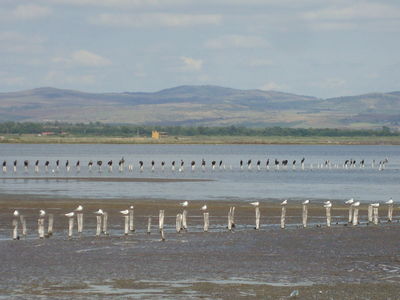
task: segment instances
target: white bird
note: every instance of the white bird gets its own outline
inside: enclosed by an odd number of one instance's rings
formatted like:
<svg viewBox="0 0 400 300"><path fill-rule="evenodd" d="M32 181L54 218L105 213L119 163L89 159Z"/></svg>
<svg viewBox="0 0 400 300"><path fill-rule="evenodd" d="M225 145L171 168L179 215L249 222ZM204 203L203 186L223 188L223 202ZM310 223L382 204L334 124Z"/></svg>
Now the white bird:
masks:
<svg viewBox="0 0 400 300"><path fill-rule="evenodd" d="M134 206L130 206L130 209L134 209Z"/></svg>
<svg viewBox="0 0 400 300"><path fill-rule="evenodd" d="M310 200L305 200L305 201L301 203L304 205L305 205L309 204Z"/></svg>
<svg viewBox="0 0 400 300"><path fill-rule="evenodd" d="M73 212L69 212L71 213L66 213L65 216L68 217L72 217L76 214Z"/></svg>
<svg viewBox="0 0 400 300"><path fill-rule="evenodd" d="M324 204L327 205L331 204L331 201L327 200L329 201L325 201Z"/></svg>
<svg viewBox="0 0 400 300"><path fill-rule="evenodd" d="M180 206L187 207L189 203L187 202L189 201L185 201L179 204L182 205Z"/></svg>
<svg viewBox="0 0 400 300"><path fill-rule="evenodd" d="M345 204L353 204L354 202L354 198L352 198L346 201L345 200Z"/></svg>
<svg viewBox="0 0 400 300"><path fill-rule="evenodd" d="M328 202L325 202L324 206L325 208L329 208L332 207L332 203L330 201L326 201Z"/></svg>
<svg viewBox="0 0 400 300"><path fill-rule="evenodd" d="M16 209L13 213L14 216L17 217L19 216L19 211L17 210Z"/></svg>
<svg viewBox="0 0 400 300"><path fill-rule="evenodd" d="M104 213L102 209L97 210L99 211L94 212L94 214L101 215L105 214Z"/></svg>
<svg viewBox="0 0 400 300"><path fill-rule="evenodd" d="M391 198L385 203L388 204L393 204L394 202L392 198Z"/></svg>
<svg viewBox="0 0 400 300"><path fill-rule="evenodd" d="M40 210L39 212L39 216L42 217L43 217L47 214L46 213L44 210Z"/></svg>
<svg viewBox="0 0 400 300"><path fill-rule="evenodd" d="M357 207L360 206L360 201L356 201L358 202L354 202L352 205L353 207Z"/></svg>
<svg viewBox="0 0 400 300"><path fill-rule="evenodd" d="M80 212L83 211L83 208L80 204L75 210L76 212Z"/></svg>
<svg viewBox="0 0 400 300"><path fill-rule="evenodd" d="M124 210L119 212L124 215L128 215L129 214L129 210Z"/></svg>
<svg viewBox="0 0 400 300"><path fill-rule="evenodd" d="M372 203L371 206L374 207L379 207L380 204L378 203Z"/></svg>
<svg viewBox="0 0 400 300"><path fill-rule="evenodd" d="M249 204L255 207L258 207L260 203L257 201L258 202L253 202Z"/></svg>
<svg viewBox="0 0 400 300"><path fill-rule="evenodd" d="M288 200L287 199L285 200L280 204L283 205L287 205Z"/></svg>
<svg viewBox="0 0 400 300"><path fill-rule="evenodd" d="M207 205L203 205L201 208L202 211L206 211L207 209Z"/></svg>

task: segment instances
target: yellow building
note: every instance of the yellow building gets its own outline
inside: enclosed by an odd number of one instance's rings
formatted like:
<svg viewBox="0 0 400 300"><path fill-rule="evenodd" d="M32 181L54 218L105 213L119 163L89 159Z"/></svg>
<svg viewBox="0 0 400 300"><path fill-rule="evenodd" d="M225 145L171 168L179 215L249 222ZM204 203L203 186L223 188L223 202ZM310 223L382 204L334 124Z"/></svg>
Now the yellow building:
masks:
<svg viewBox="0 0 400 300"><path fill-rule="evenodd" d="M160 133L158 131L154 130L153 132L152 130L152 139L160 139Z"/></svg>

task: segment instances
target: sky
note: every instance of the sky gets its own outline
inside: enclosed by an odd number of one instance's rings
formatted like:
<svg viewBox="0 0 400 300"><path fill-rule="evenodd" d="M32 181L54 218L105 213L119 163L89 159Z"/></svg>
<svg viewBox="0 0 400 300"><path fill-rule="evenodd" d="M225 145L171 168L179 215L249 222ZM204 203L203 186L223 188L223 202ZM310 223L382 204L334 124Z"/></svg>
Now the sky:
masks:
<svg viewBox="0 0 400 300"><path fill-rule="evenodd" d="M274 90L325 98L374 92L400 91L400 0L355 1L349 0L29 0L0 0L0 92L15 91L47 86L93 92L150 92L181 85L216 85L240 89L253 89Z"/></svg>

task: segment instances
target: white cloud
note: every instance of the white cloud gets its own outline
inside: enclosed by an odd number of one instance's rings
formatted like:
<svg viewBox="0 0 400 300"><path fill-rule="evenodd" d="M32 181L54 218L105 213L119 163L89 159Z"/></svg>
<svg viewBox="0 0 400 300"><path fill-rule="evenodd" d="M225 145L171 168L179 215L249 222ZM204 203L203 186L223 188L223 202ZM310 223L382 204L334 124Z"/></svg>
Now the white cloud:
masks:
<svg viewBox="0 0 400 300"><path fill-rule="evenodd" d="M267 47L268 45L267 41L263 38L258 36L242 35L225 35L220 37L212 39L206 40L205 47L214 49L237 48L252 48Z"/></svg>
<svg viewBox="0 0 400 300"><path fill-rule="evenodd" d="M221 23L222 17L216 14L183 14L161 13L128 14L112 14L106 13L93 16L88 19L90 23L97 25L131 27L147 27L162 26L173 27L184 26L207 25L217 25Z"/></svg>
<svg viewBox="0 0 400 300"><path fill-rule="evenodd" d="M110 60L92 52L90 52L86 50L79 50L74 52L69 56L65 58L63 57L56 57L51 60L55 63L64 63L70 65L74 65L94 67L101 67L111 65L112 63Z"/></svg>
<svg viewBox="0 0 400 300"><path fill-rule="evenodd" d="M14 18L27 20L28 19L35 19L45 17L51 14L52 11L49 7L36 5L34 4L28 4L26 5L20 5L15 8L11 13L11 14Z"/></svg>
<svg viewBox="0 0 400 300"><path fill-rule="evenodd" d="M197 71L201 70L203 65L203 61L200 59L196 59L188 57L183 56L180 58L184 65L183 69L185 70L192 71Z"/></svg>
<svg viewBox="0 0 400 300"><path fill-rule="evenodd" d="M400 18L400 9L389 5L380 4L376 3L365 3L365 2L349 6L341 7L342 8L334 7L306 12L303 14L303 18L307 20L326 20L330 21L335 20L344 20L367 19L381 19Z"/></svg>
<svg viewBox="0 0 400 300"><path fill-rule="evenodd" d="M398 6L367 2L359 2L355 4L349 4L349 2L344 2L326 6L320 9L314 9L298 13L296 17L299 23L304 23L310 29L314 31L343 31L356 29L371 32L382 31L399 31L400 9Z"/></svg>
<svg viewBox="0 0 400 300"><path fill-rule="evenodd" d="M272 90L278 90L282 91L288 88L288 86L284 84L280 84L273 81L270 81L261 86L260 89L263 90L269 91Z"/></svg>
<svg viewBox="0 0 400 300"><path fill-rule="evenodd" d="M0 52L7 53L35 53L43 51L43 46L44 40L42 37L35 35L28 35L22 34L18 32L8 31L0 32Z"/></svg>

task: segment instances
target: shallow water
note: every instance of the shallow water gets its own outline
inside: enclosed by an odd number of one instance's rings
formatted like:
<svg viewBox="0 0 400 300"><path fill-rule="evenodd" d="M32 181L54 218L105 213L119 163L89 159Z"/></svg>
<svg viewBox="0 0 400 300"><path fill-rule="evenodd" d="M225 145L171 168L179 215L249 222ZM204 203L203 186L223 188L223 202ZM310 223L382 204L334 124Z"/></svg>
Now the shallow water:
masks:
<svg viewBox="0 0 400 300"><path fill-rule="evenodd" d="M297 290L299 299L397 299L400 292L400 258L398 252L398 239L400 228L397 204L395 210L393 223L385 223L386 205L380 211L382 223L376 226L367 225L366 203L360 210L360 226L347 226L347 212L344 208L342 200L351 197L364 201L384 201L391 197L396 201L400 180L400 146L328 146L212 145L0 145L0 159L8 161L8 172L0 175L0 201L0 299L94 299L292 299L291 294ZM201 202L189 204L189 232L180 234L175 233L175 218L181 199L196 200L207 200L210 212L210 232L202 233ZM301 208L298 201L289 201L285 231L279 228L280 207L272 201L281 198L298 199L319 199L310 205L309 228L301 229ZM82 237L67 238L67 219L63 214L74 209L78 203L85 205L85 229ZM40 241L37 237L37 214L41 208L55 215L54 236ZM19 209L27 218L28 236L18 241L10 240L13 209ZM96 222L93 212L100 207L109 212L109 236L94 237ZM123 237L123 222L119 211L135 203L135 233ZM104 165L112 158L114 166L123 155L127 164L134 164L134 171L119 173L116 165L110 174ZM333 203L332 228L326 228L321 199L341 200ZM261 231L254 230L254 209L246 202L253 199L261 200ZM64 180L63 177L114 178L140 178L142 182ZM165 226L166 241L162 243L156 229L159 209L166 209ZM235 232L228 232L226 228L228 205L236 205ZM266 158L290 161L288 168L277 170L265 168ZM88 172L87 164L90 159L104 161L103 172ZM365 160L365 168L344 169L343 164L346 159ZM156 182L155 178L178 179L211 179L204 182ZM184 160L186 168L183 172L171 172L171 160ZM210 170L211 160L223 160L226 169ZM252 171L239 169L239 161L253 160ZM153 234L146 234L147 216L153 216ZM378 171L378 163L387 157L389 161L385 170ZM34 174L33 165L36 159L40 160L40 174ZM62 160L60 172L51 172L57 159ZM12 162L15 158L19 162L17 175L12 173ZM31 163L27 174L23 171L22 163L27 158ZM43 172L45 159L51 162L50 173ZM34 180L40 176L60 177L58 180ZM202 157L208 162L204 173L199 166ZM79 158L83 170L78 174L74 166ZM327 160L332 162L331 168L317 168ZM72 164L71 172L64 171L67 158ZM302 157L306 158L305 170L301 170L299 163ZM156 161L156 168L153 173L150 168L151 159ZM189 165L193 159L198 167L192 172ZM138 166L140 160L144 161L144 171L140 172ZM257 172L256 160L262 160L261 170ZM297 159L296 171L292 169L290 162ZM159 169L162 160L166 162L164 173ZM377 165L371 167L373 159Z"/></svg>
<svg viewBox="0 0 400 300"><path fill-rule="evenodd" d="M364 201L382 201L397 195L400 178L400 146L394 146L280 145L37 145L5 144L0 146L0 159L8 161L8 172L0 175L0 194L34 194L52 197L72 197L105 199L110 198L123 198L136 199L143 198L205 200L258 199L280 199L284 198L299 199L345 199L352 197ZM73 180L46 180L18 179L18 177L37 177L39 176L68 177L114 177L189 179L212 179L207 182L97 182ZM365 168L344 169L343 164L346 159L365 160ZM88 172L87 164L89 160L103 160L103 166L100 174L96 165L92 172ZM288 168L276 171L273 164L275 158L281 161L285 159L289 160ZM224 168L211 170L211 160L222 161ZM126 160L124 173L118 172L118 161L122 156ZM378 171L379 162L386 158L389 160L384 171ZM25 159L30 161L29 173L24 172L22 164ZM113 173L108 172L106 162L113 159L114 164ZM33 165L36 160L40 160L40 173L35 174ZM13 160L18 160L18 170L15 175L12 171ZM49 160L51 165L47 174L44 171L44 160ZM207 161L206 171L202 171L200 165L202 157ZM81 172L77 173L75 167L76 160L81 161ZM183 172L178 171L181 158L186 164ZM252 158L252 171L247 170L246 161ZM318 168L328 159L331 163L331 167ZM189 164L192 160L196 161L196 169L192 172ZM67 173L65 169L66 160L70 161L71 171ZM171 163L174 159L177 165L175 172L171 172ZM305 156L305 170L301 170L300 161ZM60 171L56 171L54 162L60 160ZM270 158L270 170L265 169L265 161ZM239 169L239 160L244 160L244 170ZM257 171L256 160L261 160L261 170ZM139 160L144 162L143 173L139 169ZM128 172L127 167L131 163L134 167L133 172ZM292 160L297 160L296 170L292 169ZM161 171L161 160L166 162L165 170ZM155 160L155 171L151 170L151 160ZM375 159L375 165L372 169L372 163Z"/></svg>

